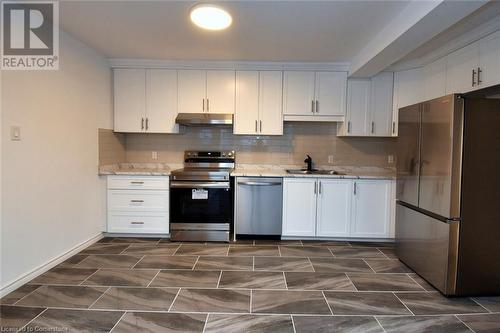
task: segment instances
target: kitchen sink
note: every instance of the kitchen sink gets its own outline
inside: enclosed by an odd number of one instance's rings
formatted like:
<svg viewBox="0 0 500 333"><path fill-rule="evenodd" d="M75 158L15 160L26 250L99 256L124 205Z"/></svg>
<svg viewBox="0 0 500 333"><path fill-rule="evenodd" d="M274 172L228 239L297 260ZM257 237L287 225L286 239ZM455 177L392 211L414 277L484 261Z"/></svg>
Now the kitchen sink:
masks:
<svg viewBox="0 0 500 333"><path fill-rule="evenodd" d="M347 174L343 173L333 170L319 170L315 169L308 171L310 170L304 169L287 169L286 172L290 174L306 174L329 175L345 175Z"/></svg>

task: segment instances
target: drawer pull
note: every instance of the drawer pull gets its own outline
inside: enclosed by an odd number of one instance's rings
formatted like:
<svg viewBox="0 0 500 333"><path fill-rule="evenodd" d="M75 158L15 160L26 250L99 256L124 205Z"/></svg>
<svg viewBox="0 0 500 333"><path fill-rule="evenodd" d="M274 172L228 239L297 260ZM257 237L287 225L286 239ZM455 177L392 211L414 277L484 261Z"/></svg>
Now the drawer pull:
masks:
<svg viewBox="0 0 500 333"><path fill-rule="evenodd" d="M134 221L130 223L133 225L142 225L145 223L143 222Z"/></svg>
<svg viewBox="0 0 500 333"><path fill-rule="evenodd" d="M145 201L143 200L130 200L131 203L142 203Z"/></svg>
<svg viewBox="0 0 500 333"><path fill-rule="evenodd" d="M142 181L131 181L131 184L137 185L144 184L144 182Z"/></svg>

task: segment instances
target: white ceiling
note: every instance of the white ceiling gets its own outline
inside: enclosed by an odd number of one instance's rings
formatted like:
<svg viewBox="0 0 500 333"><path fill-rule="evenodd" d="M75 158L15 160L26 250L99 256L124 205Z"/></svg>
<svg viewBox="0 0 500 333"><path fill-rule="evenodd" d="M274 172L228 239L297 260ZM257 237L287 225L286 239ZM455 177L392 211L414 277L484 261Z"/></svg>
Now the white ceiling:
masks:
<svg viewBox="0 0 500 333"><path fill-rule="evenodd" d="M354 1L238 1L220 2L233 16L233 25L225 32L207 32L193 26L189 20L189 9L197 2L187 1L60 1L60 21L63 29L110 58L132 58L182 60L276 61L337 62L348 62L398 14L408 5L408 1Z"/></svg>

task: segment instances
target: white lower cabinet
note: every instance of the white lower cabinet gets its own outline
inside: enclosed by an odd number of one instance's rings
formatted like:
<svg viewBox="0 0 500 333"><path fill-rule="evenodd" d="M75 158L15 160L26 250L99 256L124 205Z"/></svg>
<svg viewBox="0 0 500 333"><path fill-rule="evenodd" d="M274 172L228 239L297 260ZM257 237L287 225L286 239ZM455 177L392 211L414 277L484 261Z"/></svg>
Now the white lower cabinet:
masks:
<svg viewBox="0 0 500 333"><path fill-rule="evenodd" d="M107 232L113 233L154 234L168 234L169 230L169 176L108 176L107 189Z"/></svg>
<svg viewBox="0 0 500 333"><path fill-rule="evenodd" d="M362 238L387 238L392 237L391 228L393 221L393 215L391 211L394 207L393 203L394 199L393 180L364 180L317 178L285 178L283 184L283 218L282 235L286 237L334 237L345 238L349 237Z"/></svg>
<svg viewBox="0 0 500 333"><path fill-rule="evenodd" d="M353 191L351 229L350 236L355 237L384 238L389 237L391 218L391 185L391 181L369 180L356 180L353 184L354 188Z"/></svg>

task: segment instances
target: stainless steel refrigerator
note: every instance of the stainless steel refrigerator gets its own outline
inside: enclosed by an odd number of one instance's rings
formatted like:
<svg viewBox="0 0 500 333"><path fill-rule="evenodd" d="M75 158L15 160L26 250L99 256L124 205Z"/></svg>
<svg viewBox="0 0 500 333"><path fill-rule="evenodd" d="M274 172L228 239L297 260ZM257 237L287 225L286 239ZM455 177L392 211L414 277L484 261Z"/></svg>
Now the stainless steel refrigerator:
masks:
<svg viewBox="0 0 500 333"><path fill-rule="evenodd" d="M500 294L500 99L493 99L450 95L399 109L399 129L397 163L396 251L398 258L445 295L489 295Z"/></svg>

